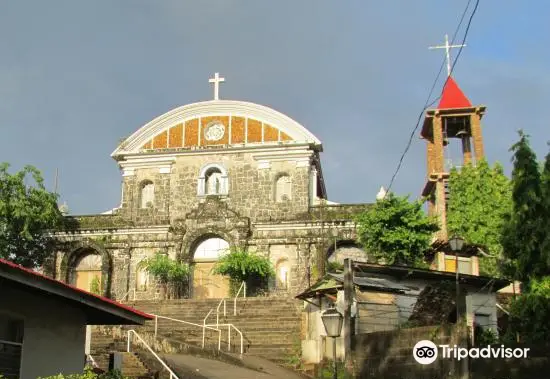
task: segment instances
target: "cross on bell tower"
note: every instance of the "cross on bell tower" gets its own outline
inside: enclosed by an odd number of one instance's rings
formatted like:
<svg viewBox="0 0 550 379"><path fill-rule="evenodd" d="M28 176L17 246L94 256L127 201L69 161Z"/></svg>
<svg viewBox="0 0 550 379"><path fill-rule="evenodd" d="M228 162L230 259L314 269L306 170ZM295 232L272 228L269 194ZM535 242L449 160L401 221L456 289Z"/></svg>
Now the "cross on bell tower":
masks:
<svg viewBox="0 0 550 379"><path fill-rule="evenodd" d="M445 82L440 101L436 109L427 109L421 132L421 138L425 140L427 145L427 179L421 195L428 200L428 214L437 215L439 220L441 229L437 238L444 241L448 240L447 225L448 182L451 168L469 164L474 164L485 156L480 121L487 107L481 105L473 106L451 75L450 55L449 50L454 47L461 47L461 45L450 45L447 36L445 46L437 46L432 48L446 48L448 76ZM446 162L445 157L451 143L458 141L461 145L462 161L458 166L454 166L453 162Z"/></svg>
<svg viewBox="0 0 550 379"><path fill-rule="evenodd" d="M452 69L451 62L451 57L450 52L451 48L459 48L466 47L466 45L465 44L455 45L450 45L449 43L448 36L446 33L445 38L445 45L433 46L429 47L429 49L445 49L446 55L447 71L447 75L450 76L451 74Z"/></svg>

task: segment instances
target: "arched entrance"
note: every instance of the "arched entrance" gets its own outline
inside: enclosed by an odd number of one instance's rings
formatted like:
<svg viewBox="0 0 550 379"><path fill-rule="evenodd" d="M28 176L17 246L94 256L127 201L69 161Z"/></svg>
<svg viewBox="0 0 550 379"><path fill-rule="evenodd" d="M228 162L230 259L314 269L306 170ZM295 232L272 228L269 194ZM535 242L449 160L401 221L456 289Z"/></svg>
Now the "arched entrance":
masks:
<svg viewBox="0 0 550 379"><path fill-rule="evenodd" d="M206 238L201 239L196 245L193 252L193 297L198 299L205 298L222 298L228 296L229 290L229 280L227 277L213 274L212 271L216 263L221 256L229 251L229 243L223 239L215 236Z"/></svg>
<svg viewBox="0 0 550 379"><path fill-rule="evenodd" d="M65 257L62 263L62 272L66 278L66 282L81 289L103 296L108 296L110 291L110 282L111 264L108 253L104 251L99 251L92 247L83 247L74 251Z"/></svg>
<svg viewBox="0 0 550 379"><path fill-rule="evenodd" d="M78 288L100 295L101 294L102 262L101 255L93 253L81 257L74 268L75 274L75 281L74 285Z"/></svg>

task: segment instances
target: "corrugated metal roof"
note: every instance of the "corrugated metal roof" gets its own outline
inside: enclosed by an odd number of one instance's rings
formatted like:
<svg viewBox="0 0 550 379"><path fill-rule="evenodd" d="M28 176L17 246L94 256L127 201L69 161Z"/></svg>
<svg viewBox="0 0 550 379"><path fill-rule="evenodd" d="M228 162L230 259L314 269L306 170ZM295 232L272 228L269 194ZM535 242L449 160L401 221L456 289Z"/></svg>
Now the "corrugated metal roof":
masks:
<svg viewBox="0 0 550 379"><path fill-rule="evenodd" d="M398 291L406 291L411 290L404 286L384 278L360 276L354 275L354 284L360 287L367 287ZM334 278L339 282L343 283L343 274L339 274L330 273L327 274Z"/></svg>

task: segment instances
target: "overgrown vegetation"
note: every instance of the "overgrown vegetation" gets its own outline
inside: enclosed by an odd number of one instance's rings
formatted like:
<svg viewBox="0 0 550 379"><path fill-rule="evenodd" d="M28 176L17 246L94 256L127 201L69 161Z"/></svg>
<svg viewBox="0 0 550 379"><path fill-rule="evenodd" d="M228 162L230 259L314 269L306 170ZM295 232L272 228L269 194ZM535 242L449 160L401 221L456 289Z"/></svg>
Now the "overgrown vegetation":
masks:
<svg viewBox="0 0 550 379"><path fill-rule="evenodd" d="M32 166L26 166L20 171L13 174L8 173L9 164L0 162L0 258L4 258L26 267L33 268L40 267L53 248L54 240L44 232L57 229L62 223L62 216L57 205L57 196L46 190L42 176L39 170Z"/></svg>
<svg viewBox="0 0 550 379"><path fill-rule="evenodd" d="M330 262L327 262L326 266L326 270L328 273L332 273L343 272L344 270L344 265L341 263L334 261Z"/></svg>
<svg viewBox="0 0 550 379"><path fill-rule="evenodd" d="M104 373L97 373L90 367L85 367L83 374L72 374L66 375L60 374L47 377L41 377L37 379L126 379L119 370L114 370ZM0 374L0 379L3 377Z"/></svg>
<svg viewBox="0 0 550 379"><path fill-rule="evenodd" d="M334 361L330 360L326 360L321 363L316 379L333 379L334 369ZM336 366L337 378L346 379L350 379L353 377L347 373L345 369L345 365L343 361L337 361Z"/></svg>
<svg viewBox="0 0 550 379"><path fill-rule="evenodd" d="M229 252L221 257L213 268L213 273L230 277L230 286L231 296L235 295L242 282L245 282L247 287L247 295L256 295L267 287L269 278L275 275L273 267L269 259L260 255L251 253L246 250L238 249L231 249Z"/></svg>
<svg viewBox="0 0 550 379"><path fill-rule="evenodd" d="M155 255L144 262L144 266L148 273L154 276L154 277L161 286L163 298L180 298L187 293L189 285L189 265L183 262L178 262L169 258L166 254L158 252Z"/></svg>
<svg viewBox="0 0 550 379"><path fill-rule="evenodd" d="M505 221L505 215L509 214L512 206L511 185L509 179L505 176L501 165L497 163L492 167L484 160L480 160L476 166L466 165L459 171L453 168L450 174L449 185L450 198L448 203L447 224L450 235L458 235L465 239L466 243L483 247L479 259L479 266L480 274L495 277L502 276L500 266L502 259L503 248L501 242L502 229Z"/></svg>
<svg viewBox="0 0 550 379"><path fill-rule="evenodd" d="M94 277L92 280L90 287L90 292L94 294L99 295L101 294L101 282L99 277L98 276L94 276Z"/></svg>
<svg viewBox="0 0 550 379"><path fill-rule="evenodd" d="M439 228L436 220L425 215L422 209L422 200L410 202L408 196L399 197L389 193L383 200L377 200L375 205L359 215L356 219L359 239L367 251L374 254L376 258L387 264L405 265L425 267L424 255L430 245L433 235Z"/></svg>
<svg viewBox="0 0 550 379"><path fill-rule="evenodd" d="M547 344L550 339L550 276L539 280L532 280L530 287L529 292L522 294L512 301L510 308L509 325L505 339L509 342L515 342L518 335L521 343L540 344Z"/></svg>

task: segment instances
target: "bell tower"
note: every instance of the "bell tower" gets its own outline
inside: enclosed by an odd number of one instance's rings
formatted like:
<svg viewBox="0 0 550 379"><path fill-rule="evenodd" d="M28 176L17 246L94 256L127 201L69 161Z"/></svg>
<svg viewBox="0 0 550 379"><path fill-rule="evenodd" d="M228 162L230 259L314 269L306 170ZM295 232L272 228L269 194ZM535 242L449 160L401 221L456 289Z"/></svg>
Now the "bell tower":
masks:
<svg viewBox="0 0 550 379"><path fill-rule="evenodd" d="M427 109L420 137L426 141L427 151L427 179L421 195L428 199L428 215L436 215L439 219L441 229L437 236L438 241L448 241L447 222L448 182L450 171L453 166L445 158L450 148L454 147L461 151L462 159L462 165L474 164L485 156L480 121L485 112L485 106L473 106L452 77L449 75L443 89L441 99L436 109Z"/></svg>

